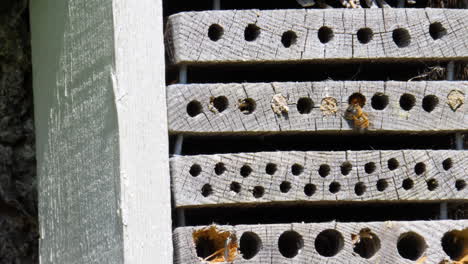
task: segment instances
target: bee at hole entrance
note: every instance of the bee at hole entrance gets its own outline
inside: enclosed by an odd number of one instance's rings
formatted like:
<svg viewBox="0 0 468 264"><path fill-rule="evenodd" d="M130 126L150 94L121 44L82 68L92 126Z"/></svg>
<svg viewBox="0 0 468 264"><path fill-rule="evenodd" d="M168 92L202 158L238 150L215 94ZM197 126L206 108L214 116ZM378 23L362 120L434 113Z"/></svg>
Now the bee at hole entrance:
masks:
<svg viewBox="0 0 468 264"><path fill-rule="evenodd" d="M353 121L353 127L358 130L362 132L363 130L368 129L370 125L369 116L369 115L362 110L363 105L364 107L365 101L365 97L364 97L360 94L354 94L350 97L349 101L349 105L346 110L344 116L344 118L348 120Z"/></svg>

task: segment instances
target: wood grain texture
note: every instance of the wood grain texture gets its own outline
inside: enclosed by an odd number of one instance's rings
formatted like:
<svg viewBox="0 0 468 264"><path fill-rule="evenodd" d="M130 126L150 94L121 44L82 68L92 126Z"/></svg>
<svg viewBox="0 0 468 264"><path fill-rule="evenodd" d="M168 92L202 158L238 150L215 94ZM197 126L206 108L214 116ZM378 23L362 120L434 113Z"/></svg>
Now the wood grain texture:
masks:
<svg viewBox="0 0 468 264"><path fill-rule="evenodd" d="M448 150L433 151L429 150L397 150L393 151L355 151L323 152L270 152L185 156L171 158L171 165L173 188L173 195L176 207L186 207L231 204L253 204L277 202L324 202L333 203L345 201L422 201L465 200L468 196L468 188L457 188L455 184L468 181L468 152ZM260 198L254 195L257 186L264 189L264 193ZM337 182L340 187L332 191ZM410 186L407 190L402 186ZM327 173L326 166L330 167Z"/></svg>
<svg viewBox="0 0 468 264"><path fill-rule="evenodd" d="M47 263L172 263L172 258L171 227L167 126L166 121L162 13L162 1L144 0L140 1L110 0L38 0L31 2L31 15L34 76L34 93L39 187L40 263Z"/></svg>
<svg viewBox="0 0 468 264"><path fill-rule="evenodd" d="M260 263L264 264L303 263L389 263L416 263L416 262L402 257L399 253L397 247L399 238L410 232L415 233L423 238L421 255L417 259L425 260L419 263L444 263L440 261L451 259L442 248L441 240L445 233L455 230L461 230L467 227L468 221L462 220L458 221L426 221L394 222L342 223L334 222L309 224L304 223L257 225L217 226L220 230L232 232L239 240L245 232L254 232L261 241L261 250L252 258L247 260L243 258L242 250L237 256L233 263ZM175 263L207 263L198 258L192 235L194 231L205 227L184 227L178 228L174 231L175 253ZM367 259L354 252L352 237L367 228L380 240L380 247L373 256ZM342 240L342 247L335 256L328 257L320 255L316 248L316 239L321 232L329 229L337 231ZM300 235L303 245L301 249L294 258L286 258L279 251L279 238L286 231L293 231ZM318 245L334 247L333 240L318 241ZM406 246L406 250L412 250L417 247L414 242ZM247 246L240 243L240 247ZM293 241L289 245L293 247Z"/></svg>
<svg viewBox="0 0 468 264"><path fill-rule="evenodd" d="M173 63L191 64L196 63L238 63L337 60L391 60L468 58L467 38L468 26L467 10L382 8L383 9L339 9L317 10L310 9L296 10L249 10L190 12L177 14L170 17L167 27L167 48ZM393 38L393 31L400 28L406 29L410 37L409 43L397 45ZM255 24L261 32L254 41L246 41L244 37L245 28L250 24ZM431 23L440 23L445 30L445 35L437 39L433 39L428 31ZM360 42L357 33L360 28L369 28L373 32L371 40L365 44ZM318 38L320 27L327 27L333 31L333 38L328 42L324 43ZM215 41L208 36L209 28L214 24L223 27L223 34ZM296 37L289 38L291 44L287 47L282 44L289 37L283 33L293 31Z"/></svg>
<svg viewBox="0 0 468 264"><path fill-rule="evenodd" d="M440 131L468 130L468 110L466 102L468 91L468 82L451 82L447 81L433 82L400 82L329 81L325 82L311 82L220 84L205 84L171 85L167 88L167 99L169 119L169 130L173 133L240 133L244 134L263 133L346 131L353 131L354 125L343 117L348 104L348 98L355 93L360 93L366 97L366 103L363 108L364 112L368 113L370 122L369 131L397 132ZM287 99L288 113L278 114L272 110L272 98L279 93ZM328 115L320 109L323 99L329 97L336 98L338 110L335 114ZM447 97L454 90L462 91L464 103L454 111L449 105ZM239 107L246 98L251 98L255 103L255 110L249 114L242 113ZM375 94L388 98L388 104L381 111L373 106L372 98ZM403 94L408 94L414 97L414 106L408 111L402 108L400 101ZM214 99L224 96L227 100L226 109L220 113L214 106ZM300 98L307 98L312 101L310 112L300 112ZM424 108L432 95L437 97L437 103L432 111L428 112ZM194 112L193 108L188 107L191 101L197 101L200 105L200 113L194 116L188 114Z"/></svg>

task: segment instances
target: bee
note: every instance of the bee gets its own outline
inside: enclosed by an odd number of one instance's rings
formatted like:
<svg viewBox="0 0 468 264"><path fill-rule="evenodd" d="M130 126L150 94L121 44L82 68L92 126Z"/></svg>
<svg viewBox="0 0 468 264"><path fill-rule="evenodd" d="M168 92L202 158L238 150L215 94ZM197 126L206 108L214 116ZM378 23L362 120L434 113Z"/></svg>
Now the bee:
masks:
<svg viewBox="0 0 468 264"><path fill-rule="evenodd" d="M353 122L354 127L360 129L366 129L369 127L370 123L368 114L363 111L359 101L358 99L352 99L348 107L345 112L344 117L348 120L352 120Z"/></svg>

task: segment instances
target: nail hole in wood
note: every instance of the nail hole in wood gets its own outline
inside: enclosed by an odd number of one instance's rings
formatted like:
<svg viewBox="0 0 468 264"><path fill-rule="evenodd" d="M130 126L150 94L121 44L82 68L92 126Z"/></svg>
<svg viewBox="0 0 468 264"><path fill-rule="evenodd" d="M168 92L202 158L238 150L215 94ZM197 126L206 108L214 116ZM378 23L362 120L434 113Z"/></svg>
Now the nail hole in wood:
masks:
<svg viewBox="0 0 468 264"><path fill-rule="evenodd" d="M255 198L259 198L263 197L264 193L265 192L264 187L260 186L255 186L253 189L253 195Z"/></svg>
<svg viewBox="0 0 468 264"><path fill-rule="evenodd" d="M310 197L311 196L314 194L315 194L316 190L316 186L313 184L310 183L305 185L304 190L305 195Z"/></svg>
<svg viewBox="0 0 468 264"><path fill-rule="evenodd" d="M298 176L303 173L304 169L305 168L301 165L296 163L292 165L291 170L292 174L296 176Z"/></svg>
<svg viewBox="0 0 468 264"><path fill-rule="evenodd" d="M394 30L393 31L392 36L393 40L398 47L400 48L407 47L411 42L411 38L409 33L408 30L407 30L403 28L398 28Z"/></svg>
<svg viewBox="0 0 468 264"><path fill-rule="evenodd" d="M202 170L200 165L196 164L193 164L190 168L189 173L194 177L195 177L199 176Z"/></svg>
<svg viewBox="0 0 468 264"><path fill-rule="evenodd" d="M468 252L468 228L461 230L452 230L444 234L441 241L442 247L445 253L449 256L451 260L456 261L460 261L467 256Z"/></svg>
<svg viewBox="0 0 468 264"><path fill-rule="evenodd" d="M301 114L309 114L312 110L314 105L313 100L307 97L303 97L298 100L297 105L298 112Z"/></svg>
<svg viewBox="0 0 468 264"><path fill-rule="evenodd" d="M421 175L422 174L426 171L426 167L425 163L421 162L420 162L415 165L414 170L417 175Z"/></svg>
<svg viewBox="0 0 468 264"><path fill-rule="evenodd" d="M203 185L203 186L201 190L202 195L205 197L207 197L211 195L212 193L213 195L213 190L211 185L210 184L207 184Z"/></svg>
<svg viewBox="0 0 468 264"><path fill-rule="evenodd" d="M322 164L322 166L321 164L318 171L320 176L324 178L325 177L329 175L331 170L330 166L326 164Z"/></svg>
<svg viewBox="0 0 468 264"><path fill-rule="evenodd" d="M215 165L215 169L214 170L216 175L220 175L224 173L226 171L226 167L225 167L224 163L220 162Z"/></svg>
<svg viewBox="0 0 468 264"><path fill-rule="evenodd" d="M412 180L408 178L404 180L403 179L402 186L404 190L409 190L413 188L414 184L413 180Z"/></svg>
<svg viewBox="0 0 468 264"><path fill-rule="evenodd" d="M389 170L394 170L398 168L399 167L399 163L397 159L393 158L392 158L387 161L387 165Z"/></svg>
<svg viewBox="0 0 468 264"><path fill-rule="evenodd" d="M344 241L343 237L340 232L332 229L328 229L323 231L319 233L315 240L315 248L318 253L323 256L328 257L332 257L336 255L343 249L344 245Z"/></svg>
<svg viewBox="0 0 468 264"><path fill-rule="evenodd" d="M239 100L239 110L244 114L250 114L254 112L256 108L256 101L251 98L245 98L247 99Z"/></svg>
<svg viewBox="0 0 468 264"><path fill-rule="evenodd" d="M408 111L412 109L414 107L416 100L414 96L410 94L404 93L400 98L399 102L400 106L403 110Z"/></svg>
<svg viewBox="0 0 468 264"><path fill-rule="evenodd" d="M453 164L453 162L451 158L449 158L445 159L442 163L442 165L444 170L448 170L452 168Z"/></svg>
<svg viewBox="0 0 468 264"><path fill-rule="evenodd" d="M349 175L349 173L350 173L352 169L352 165L351 163L346 161L347 162L343 162L341 166L340 165L341 174L345 176Z"/></svg>
<svg viewBox="0 0 468 264"><path fill-rule="evenodd" d="M458 191L459 191L463 190L466 186L466 181L462 179L458 179L457 181L456 179L455 186L457 190Z"/></svg>
<svg viewBox="0 0 468 264"><path fill-rule="evenodd" d="M299 254L304 245L304 242L302 236L298 233L294 231L287 231L283 233L282 233L278 240L278 246L279 250L282 255L283 256L287 258L293 258Z"/></svg>
<svg viewBox="0 0 468 264"><path fill-rule="evenodd" d="M256 40L260 34L260 28L254 24L250 24L245 28L244 32L244 36L245 40L250 42Z"/></svg>
<svg viewBox="0 0 468 264"><path fill-rule="evenodd" d="M364 167L364 169L367 174L371 174L371 173L375 172L376 168L376 166L374 162L368 162L370 163L366 163Z"/></svg>
<svg viewBox="0 0 468 264"><path fill-rule="evenodd" d="M253 171L251 167L248 165L243 165L240 170L240 172L241 176L245 178L249 176L252 172Z"/></svg>
<svg viewBox="0 0 468 264"><path fill-rule="evenodd" d="M427 112L431 112L435 109L439 102L439 100L437 96L433 95L428 95L424 97L422 101L422 105L423 109Z"/></svg>
<svg viewBox="0 0 468 264"><path fill-rule="evenodd" d="M213 24L209 27L208 32L208 37L213 41L218 41L222 36L224 32L224 29L219 25L217 24Z"/></svg>
<svg viewBox="0 0 468 264"><path fill-rule="evenodd" d="M388 184L387 180L383 179L379 179L377 182L377 190L381 192L386 190L388 186Z"/></svg>
<svg viewBox="0 0 468 264"><path fill-rule="evenodd" d="M262 242L260 238L256 233L252 232L244 232L241 237L240 240L240 254L241 252L243 258L249 260L247 259L251 259L256 256L261 249L262 247Z"/></svg>
<svg viewBox="0 0 468 264"><path fill-rule="evenodd" d="M290 191L291 187L291 183L287 181L283 181L280 185L280 191L283 193L288 193Z"/></svg>
<svg viewBox="0 0 468 264"><path fill-rule="evenodd" d="M381 245L379 237L375 234L368 228L365 228L360 230L359 234L357 235L352 234L353 248L354 252L363 258L368 259L372 258L380 249Z"/></svg>
<svg viewBox="0 0 468 264"><path fill-rule="evenodd" d="M266 173L270 175L274 175L277 170L277 165L273 163L268 163L265 168Z"/></svg>
<svg viewBox="0 0 468 264"><path fill-rule="evenodd" d="M433 191L438 187L438 183L436 179L430 178L432 179L427 180L427 188L429 191Z"/></svg>
<svg viewBox="0 0 468 264"><path fill-rule="evenodd" d="M398 240L397 245L397 250L401 257L415 261L419 259L425 251L427 247L426 243L423 237L418 234L414 232L406 232L408 233L401 234Z"/></svg>
<svg viewBox="0 0 468 264"><path fill-rule="evenodd" d="M241 189L241 184L237 182L232 182L230 185L230 190L234 192L235 193L240 193Z"/></svg>
<svg viewBox="0 0 468 264"><path fill-rule="evenodd" d="M187 113L190 117L194 117L198 115L202 112L202 106L200 102L195 100L193 100L187 104L187 108L186 109Z"/></svg>
<svg viewBox="0 0 468 264"><path fill-rule="evenodd" d="M431 37L435 40L439 39L446 35L447 33L447 31L440 22L436 22L429 25L429 33Z"/></svg>
<svg viewBox="0 0 468 264"><path fill-rule="evenodd" d="M293 45L297 42L297 36L295 32L293 31L287 31L282 34L282 36L281 41L284 47L287 48L291 47Z"/></svg>
<svg viewBox="0 0 468 264"><path fill-rule="evenodd" d="M319 29L318 34L319 41L324 44L329 42L333 39L334 35L333 31L331 28L324 26Z"/></svg>
<svg viewBox="0 0 468 264"><path fill-rule="evenodd" d="M359 42L363 44L367 44L368 43L372 40L373 36L373 31L369 28L362 28L357 31L357 37Z"/></svg>
<svg viewBox="0 0 468 264"><path fill-rule="evenodd" d="M329 191L334 194L339 192L341 188L341 187L340 183L336 182L332 182L329 186Z"/></svg>
<svg viewBox="0 0 468 264"><path fill-rule="evenodd" d="M365 193L366 189L366 185L362 182L357 182L359 183L355 184L355 188L354 189L355 193L357 196L361 196Z"/></svg>
<svg viewBox="0 0 468 264"><path fill-rule="evenodd" d="M388 96L382 93L375 93L371 99L371 107L377 110L382 110L386 108L389 102L389 100Z"/></svg>

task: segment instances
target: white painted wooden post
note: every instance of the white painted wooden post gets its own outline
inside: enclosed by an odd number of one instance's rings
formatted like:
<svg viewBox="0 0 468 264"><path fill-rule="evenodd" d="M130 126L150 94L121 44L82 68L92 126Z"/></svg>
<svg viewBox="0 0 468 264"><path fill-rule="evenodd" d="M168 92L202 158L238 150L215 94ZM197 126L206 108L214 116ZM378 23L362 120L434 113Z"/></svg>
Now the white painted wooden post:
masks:
<svg viewBox="0 0 468 264"><path fill-rule="evenodd" d="M172 263L170 184L168 156L168 142L165 94L162 7L161 0L33 0L31 4L31 14L35 110L39 187L40 263Z"/></svg>

